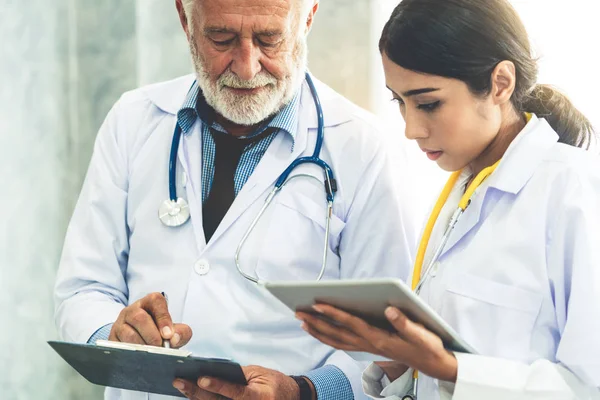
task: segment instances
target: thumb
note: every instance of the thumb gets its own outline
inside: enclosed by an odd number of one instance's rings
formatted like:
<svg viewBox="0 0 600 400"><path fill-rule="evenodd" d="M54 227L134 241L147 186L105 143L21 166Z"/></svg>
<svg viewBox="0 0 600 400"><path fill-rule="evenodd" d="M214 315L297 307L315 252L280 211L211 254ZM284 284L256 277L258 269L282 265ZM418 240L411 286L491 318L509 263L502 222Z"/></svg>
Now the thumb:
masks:
<svg viewBox="0 0 600 400"><path fill-rule="evenodd" d="M188 325L184 324L173 324L174 333L172 338L170 340L171 346L174 348L179 348L185 346L191 339L193 334L192 330Z"/></svg>
<svg viewBox="0 0 600 400"><path fill-rule="evenodd" d="M418 337L418 327L403 313L395 307L388 307L385 311L385 315L388 320L395 329L400 337L405 340L409 342L413 342L416 337Z"/></svg>

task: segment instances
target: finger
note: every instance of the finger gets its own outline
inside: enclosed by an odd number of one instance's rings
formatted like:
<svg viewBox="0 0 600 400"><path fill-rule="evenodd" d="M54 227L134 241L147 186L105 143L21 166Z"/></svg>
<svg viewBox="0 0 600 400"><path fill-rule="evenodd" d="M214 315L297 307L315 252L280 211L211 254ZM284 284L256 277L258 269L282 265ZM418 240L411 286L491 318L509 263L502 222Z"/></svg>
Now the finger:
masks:
<svg viewBox="0 0 600 400"><path fill-rule="evenodd" d="M138 331L131 326L126 323L123 323L116 327L115 332L115 336L117 341L125 343L139 344L143 345L145 343L143 339L139 334Z"/></svg>
<svg viewBox="0 0 600 400"><path fill-rule="evenodd" d="M173 326L174 332L173 336L170 341L173 348L179 348L185 346L190 340L193 334L191 329L188 325L184 324L174 324Z"/></svg>
<svg viewBox="0 0 600 400"><path fill-rule="evenodd" d="M144 341L144 344L156 346L162 346L162 338L158 329L153 319L148 312L141 308L134 308L125 315L124 320L125 322L136 330Z"/></svg>
<svg viewBox="0 0 600 400"><path fill-rule="evenodd" d="M318 330L308 323L303 323L302 327L307 333L314 337L322 343L339 350L350 351L361 351L361 349L347 343L338 341L336 339L324 334Z"/></svg>
<svg viewBox="0 0 600 400"><path fill-rule="evenodd" d="M364 342L360 336L360 333L355 333L348 330L343 327L336 326L329 322L317 317L311 316L307 316L304 320L303 328L310 326L311 329L318 332L322 335L341 343L354 347L360 347L361 342Z"/></svg>
<svg viewBox="0 0 600 400"><path fill-rule="evenodd" d="M197 383L200 388L206 391L223 396L226 398L235 400L238 399L242 399L246 397L245 394L247 387L231 383L226 381L211 377L202 377L198 379Z"/></svg>
<svg viewBox="0 0 600 400"><path fill-rule="evenodd" d="M173 387L180 391L183 395L189 399L194 400L215 400L223 398L218 395L204 390L198 387L196 383L189 381L180 379L176 379L173 383Z"/></svg>
<svg viewBox="0 0 600 400"><path fill-rule="evenodd" d="M360 318L343 311L331 306L324 304L319 304L314 306L313 305L313 309L319 313L326 316L331 319L349 328L354 331L361 330L366 330L370 325Z"/></svg>
<svg viewBox="0 0 600 400"><path fill-rule="evenodd" d="M418 344L423 342L425 332L429 332L426 329L411 321L406 315L396 308L392 307L388 307L385 312L386 317L399 334L406 342Z"/></svg>
<svg viewBox="0 0 600 400"><path fill-rule="evenodd" d="M173 323L170 315L165 297L160 293L153 293L141 299L140 306L150 314L164 339L170 339L173 335Z"/></svg>

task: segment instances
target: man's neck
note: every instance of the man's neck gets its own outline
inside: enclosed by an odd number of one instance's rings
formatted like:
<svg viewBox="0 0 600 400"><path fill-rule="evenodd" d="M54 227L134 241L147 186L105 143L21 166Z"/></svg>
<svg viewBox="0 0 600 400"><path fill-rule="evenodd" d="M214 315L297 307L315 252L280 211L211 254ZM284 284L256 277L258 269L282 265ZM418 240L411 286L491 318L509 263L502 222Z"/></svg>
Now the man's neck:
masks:
<svg viewBox="0 0 600 400"><path fill-rule="evenodd" d="M240 137L247 136L254 132L261 126L262 122L261 123L249 126L247 125L239 125L232 122L215 112L215 121L220 125L231 135L236 137Z"/></svg>

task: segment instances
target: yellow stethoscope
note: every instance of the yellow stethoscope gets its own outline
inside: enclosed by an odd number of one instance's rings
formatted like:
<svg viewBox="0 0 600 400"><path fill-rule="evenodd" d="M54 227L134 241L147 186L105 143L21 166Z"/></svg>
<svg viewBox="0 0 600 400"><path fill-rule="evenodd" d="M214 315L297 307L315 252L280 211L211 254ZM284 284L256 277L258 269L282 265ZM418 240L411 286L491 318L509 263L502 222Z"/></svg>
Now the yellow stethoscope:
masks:
<svg viewBox="0 0 600 400"><path fill-rule="evenodd" d="M434 265L440 256L448 240L450 235L460 218L471 203L471 199L478 187L495 171L501 160L494 164L482 170L470 184L459 202L458 207L452 216L437 248L427 267L422 277L421 274L425 255L433 229L441 211L449 197L451 192L463 171L461 170L455 172L451 175L443 189L427 222L418 250L413 271L412 284L412 289L418 295L423 285L428 279ZM401 400L417 400L418 371L416 369L413 374L413 384L412 393L404 396ZM532 119L532 114L526 113L525 115L528 122Z"/></svg>

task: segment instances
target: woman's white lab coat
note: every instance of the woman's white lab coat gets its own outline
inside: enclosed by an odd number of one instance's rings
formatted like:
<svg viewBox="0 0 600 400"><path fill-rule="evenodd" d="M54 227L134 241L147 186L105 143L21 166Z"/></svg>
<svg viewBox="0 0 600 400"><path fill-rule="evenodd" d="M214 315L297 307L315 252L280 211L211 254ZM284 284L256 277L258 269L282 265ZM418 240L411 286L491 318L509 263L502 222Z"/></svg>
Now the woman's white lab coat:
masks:
<svg viewBox="0 0 600 400"><path fill-rule="evenodd" d="M418 385L419 399L490 400L543 400L600 399L600 233L600 160L594 154L556 142L559 138L546 121L534 117L511 145L498 168L472 197L472 202L452 233L439 260L434 266L433 275L422 288L421 295L480 355L455 354L458 361L458 379L455 385L441 382L422 375ZM362 376L366 393L375 398L399 399L411 388L410 372L383 388L381 369L372 364ZM439 242L449 219L464 191L465 179L461 179L456 185L435 226L424 265Z"/></svg>

